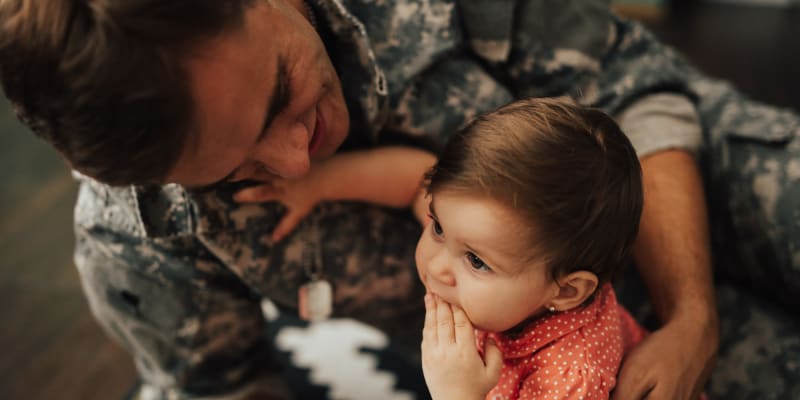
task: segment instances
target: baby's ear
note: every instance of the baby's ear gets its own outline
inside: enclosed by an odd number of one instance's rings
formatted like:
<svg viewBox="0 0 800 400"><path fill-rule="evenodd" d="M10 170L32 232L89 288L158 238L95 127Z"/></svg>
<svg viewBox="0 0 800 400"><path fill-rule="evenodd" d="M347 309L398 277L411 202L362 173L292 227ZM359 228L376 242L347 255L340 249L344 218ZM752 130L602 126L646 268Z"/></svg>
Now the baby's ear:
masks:
<svg viewBox="0 0 800 400"><path fill-rule="evenodd" d="M582 270L570 273L562 277L557 280L559 285L558 294L551 300L550 304L554 307L556 311L566 311L580 305L590 296L594 293L598 286L598 278L593 272Z"/></svg>

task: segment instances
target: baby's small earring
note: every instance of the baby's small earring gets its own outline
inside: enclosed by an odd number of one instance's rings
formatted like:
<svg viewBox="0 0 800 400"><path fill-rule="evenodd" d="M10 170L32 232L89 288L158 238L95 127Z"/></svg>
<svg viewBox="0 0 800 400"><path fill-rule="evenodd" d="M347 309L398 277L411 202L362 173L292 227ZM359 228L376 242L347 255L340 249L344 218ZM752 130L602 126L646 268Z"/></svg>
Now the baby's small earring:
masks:
<svg viewBox="0 0 800 400"><path fill-rule="evenodd" d="M551 313L555 313L556 311L556 310L555 306L551 305L548 307L548 311Z"/></svg>

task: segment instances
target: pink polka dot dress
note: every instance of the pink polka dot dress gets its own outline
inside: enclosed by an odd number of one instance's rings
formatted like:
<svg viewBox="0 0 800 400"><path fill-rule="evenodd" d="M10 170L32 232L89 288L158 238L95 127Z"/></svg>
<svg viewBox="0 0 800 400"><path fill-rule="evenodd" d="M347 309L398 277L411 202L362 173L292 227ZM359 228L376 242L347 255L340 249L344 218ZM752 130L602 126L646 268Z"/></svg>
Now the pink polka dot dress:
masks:
<svg viewBox="0 0 800 400"><path fill-rule="evenodd" d="M481 350L486 339L491 338L503 353L504 364L499 382L487 395L486 400L527 399L607 399L616 382L616 376L624 354L644 338L646 332L617 301L611 284L604 284L598 292L594 301L586 307L577 307L571 310L547 315L534 321L515 334L477 332L477 346Z"/></svg>

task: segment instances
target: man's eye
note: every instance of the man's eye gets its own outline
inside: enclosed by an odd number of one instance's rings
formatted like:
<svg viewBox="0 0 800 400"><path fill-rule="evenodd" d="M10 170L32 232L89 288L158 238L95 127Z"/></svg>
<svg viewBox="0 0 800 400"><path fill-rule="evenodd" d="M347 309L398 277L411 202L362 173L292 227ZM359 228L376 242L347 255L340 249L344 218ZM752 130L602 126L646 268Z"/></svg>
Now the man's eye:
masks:
<svg viewBox="0 0 800 400"><path fill-rule="evenodd" d="M430 218L432 225L432 230L435 236L442 236L443 232L443 230L437 219L430 213L427 214L427 215L429 219Z"/></svg>
<svg viewBox="0 0 800 400"><path fill-rule="evenodd" d="M472 252L467 252L466 255L468 261L473 269L481 271L491 271L491 268L481 259Z"/></svg>
<svg viewBox="0 0 800 400"><path fill-rule="evenodd" d="M439 222L435 220L433 220L433 232L438 236L442 236L443 234L443 230Z"/></svg>

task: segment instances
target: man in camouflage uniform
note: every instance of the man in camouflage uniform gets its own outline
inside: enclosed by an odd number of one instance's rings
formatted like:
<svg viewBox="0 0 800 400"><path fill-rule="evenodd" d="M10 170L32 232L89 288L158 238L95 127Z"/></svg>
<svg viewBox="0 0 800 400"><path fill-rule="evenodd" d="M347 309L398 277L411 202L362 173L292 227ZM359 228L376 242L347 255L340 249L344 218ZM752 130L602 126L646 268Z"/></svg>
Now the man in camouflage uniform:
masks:
<svg viewBox="0 0 800 400"><path fill-rule="evenodd" d="M800 287L800 157L800 120L797 115L748 101L725 84L704 77L635 23L612 16L605 1L483 0L318 0L186 1L46 2L10 0L0 4L3 25L0 46L3 86L24 122L56 146L76 170L81 186L76 212L76 260L92 310L103 326L133 354L143 384L141 398L240 398L263 383L270 353L259 303L263 297L287 307L297 307L297 288L309 279L308 270L319 268L335 289L334 315L355 317L394 333L420 319L423 290L412 263L419 228L410 213L357 203L320 203L283 241L271 241L270 234L291 204L259 203L257 196L233 199L244 183L304 175L319 128L332 148L339 118L349 114L349 134L340 151L400 142L436 149L468 119L519 97L567 95L616 116L642 157L647 202L635 258L663 325L624 361L615 397L663 399L687 399L697 392L718 357L708 392L722 398L797 398L800 394L800 320L787 310L800 304L794 294ZM271 132L247 143L254 150L243 163L221 173L228 149L242 147L235 118L218 124L225 109L239 111L244 121L260 112L269 127L295 112L307 136ZM328 54L315 63L333 62L338 78L317 85L334 94L296 106L294 88L325 74L304 75L320 38ZM714 305L700 170L704 174L712 225L715 253L718 319ZM217 150L203 163L191 163L175 151L190 145ZM168 108L197 110L180 115L193 121L157 120ZM188 188L218 180L232 170L229 183L201 192ZM627 294L642 286L627 279L620 286L636 310L641 298ZM324 101L336 102L339 81L347 109L325 108ZM252 40L259 33L252 52L229 51ZM257 75L260 65L279 65L277 73ZM252 111L251 103L269 96L266 110ZM188 125L207 132L174 136ZM211 49L225 56L196 63ZM303 159L286 160L298 147ZM212 137L211 145L191 135ZM154 140L166 151L147 147ZM239 72L255 79L242 83ZM165 66L155 74L151 63ZM152 162L167 157L174 164ZM271 43L283 50L273 55ZM748 290L733 283L748 282Z"/></svg>

